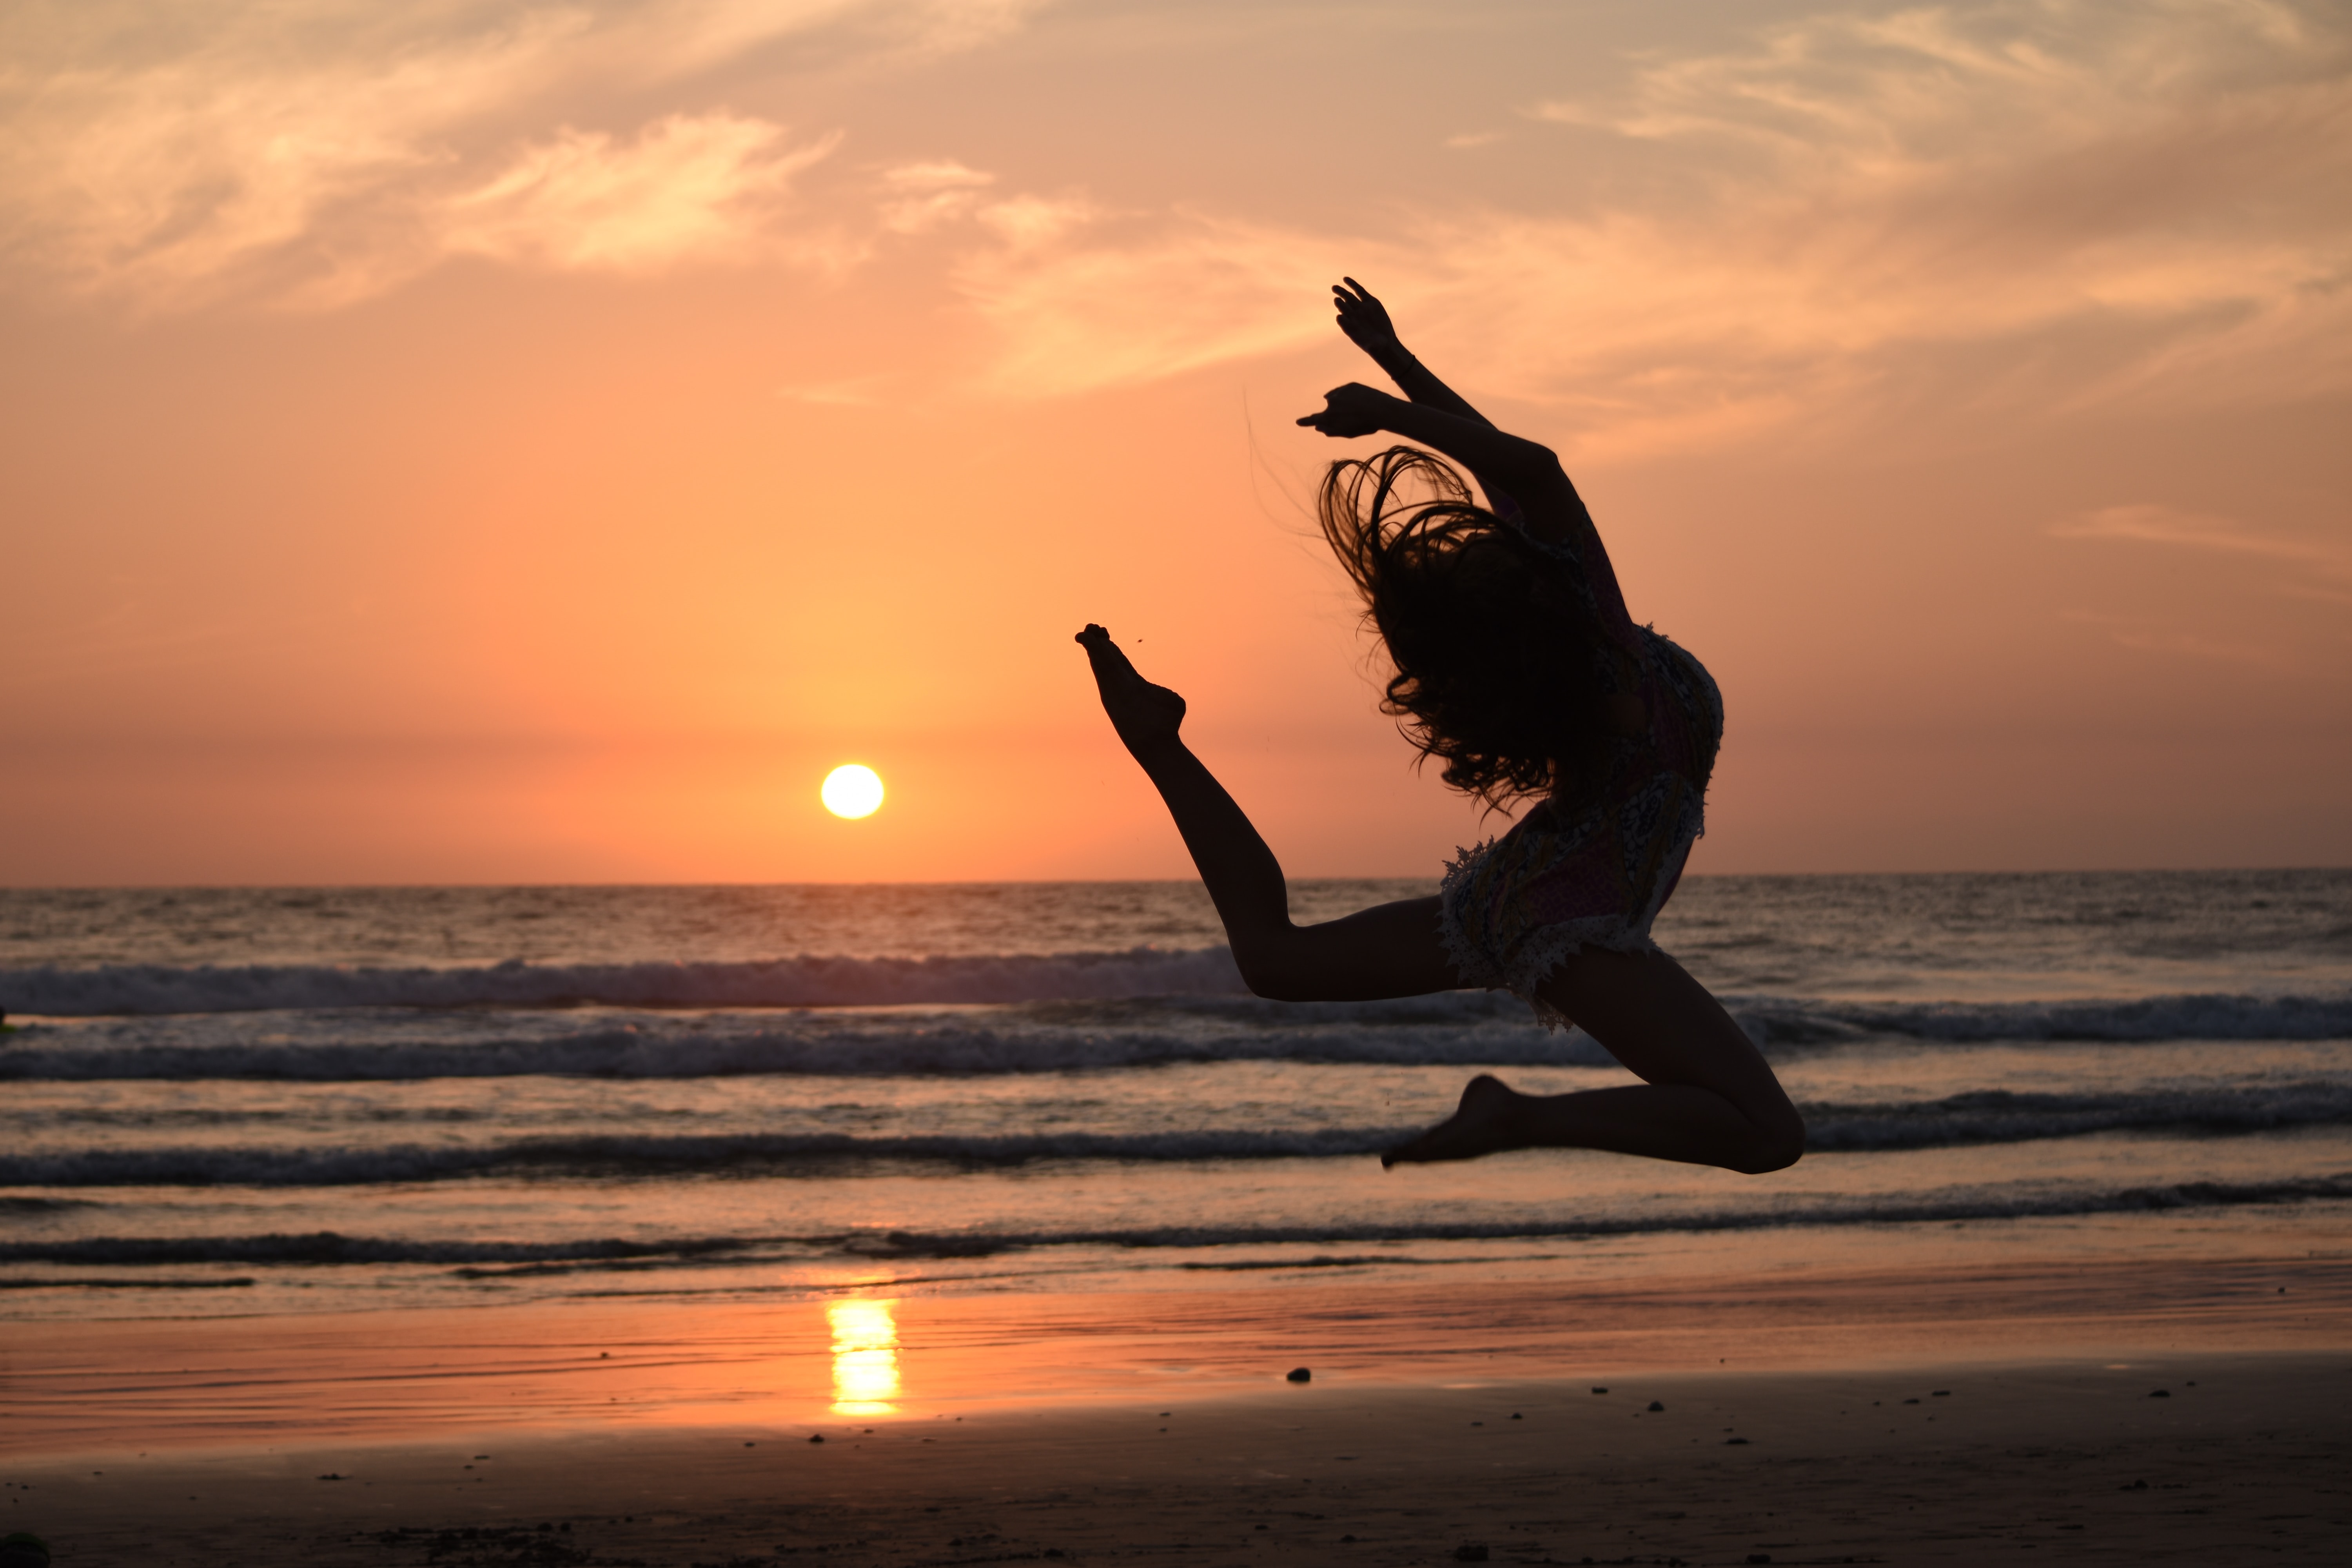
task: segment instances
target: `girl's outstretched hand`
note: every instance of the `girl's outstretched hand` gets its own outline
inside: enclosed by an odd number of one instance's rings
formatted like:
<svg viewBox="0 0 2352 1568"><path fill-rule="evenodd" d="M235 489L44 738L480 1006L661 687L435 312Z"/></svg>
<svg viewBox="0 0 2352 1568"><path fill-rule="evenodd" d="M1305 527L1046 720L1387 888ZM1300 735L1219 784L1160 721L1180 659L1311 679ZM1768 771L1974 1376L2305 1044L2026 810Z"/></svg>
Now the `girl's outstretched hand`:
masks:
<svg viewBox="0 0 2352 1568"><path fill-rule="evenodd" d="M1146 681L1102 626L1089 623L1075 638L1087 651L1104 709L1129 751L1140 759L1149 752L1175 741L1187 708L1184 700L1173 690Z"/></svg>
<svg viewBox="0 0 2352 1568"><path fill-rule="evenodd" d="M1382 304L1356 280L1349 277L1333 288L1338 323L1344 333L1370 356L1385 367L1389 357L1402 351L1391 317Z"/></svg>
<svg viewBox="0 0 2352 1568"><path fill-rule="evenodd" d="M1316 428L1329 437L1344 438L1371 435L1386 428L1386 416L1400 400L1362 384L1349 383L1326 393L1327 408L1297 420L1299 426Z"/></svg>

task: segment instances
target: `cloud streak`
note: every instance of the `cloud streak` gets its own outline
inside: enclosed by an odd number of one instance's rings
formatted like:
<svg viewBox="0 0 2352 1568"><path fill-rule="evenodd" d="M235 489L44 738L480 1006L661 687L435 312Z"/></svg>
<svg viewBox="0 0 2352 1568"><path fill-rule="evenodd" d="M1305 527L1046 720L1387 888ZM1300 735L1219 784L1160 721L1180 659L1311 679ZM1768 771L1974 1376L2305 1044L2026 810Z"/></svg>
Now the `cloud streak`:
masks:
<svg viewBox="0 0 2352 1568"><path fill-rule="evenodd" d="M1528 185L1543 189L1542 157L1622 171L1574 211L1423 204L1377 235L1329 233L1229 212L1178 211L1152 227L1091 228L1020 255L973 250L955 280L1005 343L991 385L1034 395L1065 395L1291 349L1322 331L1298 303L1345 268L1412 307L1408 328L1486 391L1549 404L1588 436L1625 450L1720 441L1826 416L1849 426L1915 396L1967 349L1974 396L2004 407L2080 408L2132 401L2300 395L2352 383L2352 29L2319 7L2184 3L2128 9L2050 3L1834 14L1767 31L1741 50L1644 65L1612 98L1534 104L1526 118L1561 140L1529 164Z"/></svg>
<svg viewBox="0 0 2352 1568"><path fill-rule="evenodd" d="M2231 518L2183 511L2150 503L2105 508L2057 524L2051 531L2055 537L2115 540L2158 544L2210 552L2244 556L2314 567L2336 574L2352 573L2352 553L2341 546L2259 533Z"/></svg>
<svg viewBox="0 0 2352 1568"><path fill-rule="evenodd" d="M565 270L651 271L688 259L737 259L756 248L771 207L797 172L823 159L838 144L838 135L795 148L778 125L721 112L706 116L673 115L646 127L632 142L566 128L547 142L524 149L505 170L481 185L440 202L428 221L435 249Z"/></svg>
<svg viewBox="0 0 2352 1568"><path fill-rule="evenodd" d="M1840 440L1930 405L1950 418L2314 395L2352 384L2352 26L2329 7L2261 0L2174 0L2129 9L2063 0L1840 9L1749 33L1734 47L1637 58L1612 88L1531 101L1480 164L1508 159L1524 199L1460 200L1412 186L1373 228L1316 227L1289 217L1279 169L1256 186L1139 211L1108 151L1097 188L1040 193L1012 166L972 167L953 148L812 183L856 124L796 129L727 97L767 54L806 47L835 63L973 48L1029 24L1037 0L601 0L519 10L473 0L393 12L347 0L198 10L160 36L142 6L21 6L1 20L0 261L11 275L156 311L255 300L327 309L381 293L459 256L512 268L648 277L696 265L845 267L895 247L986 328L985 395L1049 399L1199 372L1327 342L1328 323L1304 303L1348 270L1396 300L1413 336L1484 394L1543 404L1571 447L1629 454L1756 438ZM938 366L895 366L912 384Z"/></svg>
<svg viewBox="0 0 2352 1568"><path fill-rule="evenodd" d="M637 121L630 132L583 124L582 107L645 92L689 91L695 76L793 37L848 32L868 54L969 48L1019 25L1035 0L598 0L519 8L480 0L391 9L355 0L305 0L263 8L221 3L174 7L167 19L127 0L43 5L35 0L0 17L0 259L17 279L166 310L242 298L336 305L394 285L452 254L474 254L532 266L641 271L692 259L743 259L757 228L776 229L783 184L834 144L825 135L788 146L782 127L701 101Z"/></svg>

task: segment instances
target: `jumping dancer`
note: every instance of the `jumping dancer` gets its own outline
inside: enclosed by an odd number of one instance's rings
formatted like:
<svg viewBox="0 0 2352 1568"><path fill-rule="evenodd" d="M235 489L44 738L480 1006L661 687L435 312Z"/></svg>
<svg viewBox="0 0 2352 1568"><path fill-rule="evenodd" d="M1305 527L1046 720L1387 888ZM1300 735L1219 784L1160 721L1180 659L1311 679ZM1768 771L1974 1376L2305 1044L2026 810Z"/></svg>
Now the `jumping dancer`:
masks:
<svg viewBox="0 0 2352 1568"><path fill-rule="evenodd" d="M1406 394L1403 399L1350 382L1299 423L1339 439L1390 433L1415 443L1332 466L1318 497L1322 529L1393 661L1383 706L1450 785L1493 805L1538 802L1506 835L1455 859L1436 896L1394 902L1314 926L1291 922L1281 866L1240 808L1179 737L1184 700L1144 679L1098 625L1079 633L1116 732L1160 792L1213 900L1244 981L1260 995L1292 1000L1368 999L1475 986L1511 991L1549 1026L1580 1025L1644 1083L1552 1096L1525 1096L1486 1074L1473 1079L1451 1118L1383 1156L1383 1163L1463 1159L1520 1147L1586 1147L1761 1173L1795 1163L1805 1128L1767 1062L1718 1002L1649 938L1703 824L1703 799L1723 728L1720 694L1696 658L1629 616L1594 524L1552 450L1498 430L1402 348L1382 304L1350 279L1334 289L1339 327ZM1470 472L1487 500L1481 508L1448 458Z"/></svg>

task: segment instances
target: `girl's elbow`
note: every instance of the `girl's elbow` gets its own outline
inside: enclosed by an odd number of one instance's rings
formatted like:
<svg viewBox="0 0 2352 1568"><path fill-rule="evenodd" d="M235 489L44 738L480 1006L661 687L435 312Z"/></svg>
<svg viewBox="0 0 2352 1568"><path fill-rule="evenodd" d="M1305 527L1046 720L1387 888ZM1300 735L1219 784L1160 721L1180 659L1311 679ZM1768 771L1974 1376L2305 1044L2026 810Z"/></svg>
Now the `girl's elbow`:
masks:
<svg viewBox="0 0 2352 1568"><path fill-rule="evenodd" d="M1517 470L1523 481L1557 481L1565 478L1565 468L1557 453L1551 448L1535 441L1515 437L1511 466Z"/></svg>
<svg viewBox="0 0 2352 1568"><path fill-rule="evenodd" d="M1318 997L1307 966L1301 963L1287 944L1274 936L1251 940L1237 940L1233 942L1234 956L1244 984L1253 994L1267 999L1288 1002L1315 1000Z"/></svg>
<svg viewBox="0 0 2352 1568"><path fill-rule="evenodd" d="M1252 994L1264 999L1288 1002L1315 1000L1310 988L1296 969L1276 963L1242 961L1240 966L1243 982Z"/></svg>

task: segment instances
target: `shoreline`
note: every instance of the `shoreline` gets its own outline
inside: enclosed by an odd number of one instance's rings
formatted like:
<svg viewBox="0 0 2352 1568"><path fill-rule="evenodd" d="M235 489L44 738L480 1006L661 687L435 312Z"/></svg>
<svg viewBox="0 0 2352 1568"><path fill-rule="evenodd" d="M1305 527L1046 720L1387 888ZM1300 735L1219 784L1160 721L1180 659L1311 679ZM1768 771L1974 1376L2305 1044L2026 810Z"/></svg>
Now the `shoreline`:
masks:
<svg viewBox="0 0 2352 1568"><path fill-rule="evenodd" d="M807 1424L855 1408L898 1420L987 1411L1246 1396L1305 1364L1325 1389L1717 1372L1855 1373L1884 1366L2117 1361L2221 1353L2326 1353L2352 1346L2352 1255L2300 1257L1987 1260L1934 1268L1809 1268L1602 1279L1369 1279L1356 1269L1296 1269L1162 1290L929 1293L866 1278L780 1299L605 1296L555 1302L283 1315L12 1321L0 1338L0 1456L200 1449L278 1439L394 1443L430 1432Z"/></svg>
<svg viewBox="0 0 2352 1568"><path fill-rule="evenodd" d="M247 1568L565 1563L589 1568L739 1568L803 1561L915 1565L1113 1558L1214 1563L1645 1563L2336 1562L2352 1513L2341 1458L2352 1446L2352 1258L2302 1256L1808 1269L1592 1280L1371 1281L1352 1271L1298 1271L1181 1290L922 1295L846 1279L830 1298L768 1301L652 1298L277 1317L15 1321L0 1338L0 1525L47 1537L59 1563L242 1563Z"/></svg>
<svg viewBox="0 0 2352 1568"><path fill-rule="evenodd" d="M2339 1462L2352 1430L2352 1353L2180 1354L2147 1363L1927 1362L1871 1371L1644 1372L1605 1384L1505 1377L1466 1386L1307 1384L1164 1405L1130 1399L899 1418L834 1416L820 1434L740 1424L449 1436L397 1444L308 1444L0 1466L8 1526L44 1533L63 1563L408 1563L752 1564L799 1560L936 1563L1104 1558L1301 1563L1864 1563L2335 1561L2352 1512Z"/></svg>

